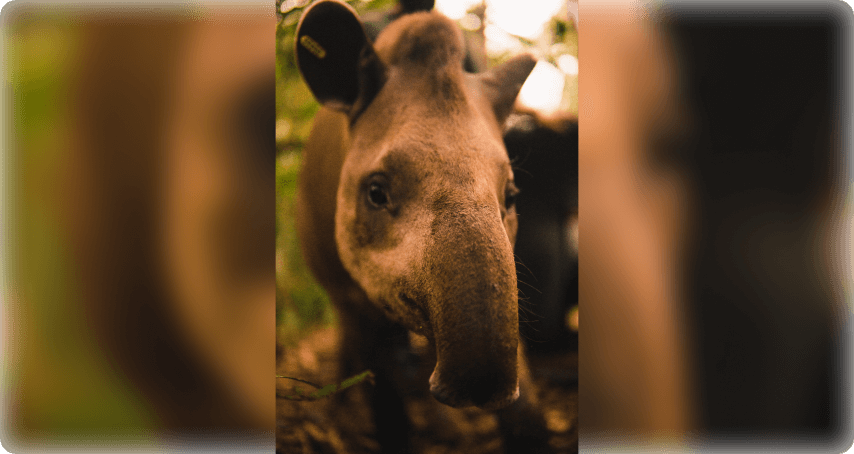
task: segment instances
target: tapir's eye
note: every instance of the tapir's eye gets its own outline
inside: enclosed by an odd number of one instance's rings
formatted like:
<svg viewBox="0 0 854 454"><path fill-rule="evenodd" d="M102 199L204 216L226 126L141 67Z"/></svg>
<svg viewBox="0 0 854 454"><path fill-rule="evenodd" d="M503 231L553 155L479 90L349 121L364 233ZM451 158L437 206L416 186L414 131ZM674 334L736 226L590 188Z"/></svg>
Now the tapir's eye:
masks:
<svg viewBox="0 0 854 454"><path fill-rule="evenodd" d="M514 207L516 203L516 199L520 191L516 187L512 181L510 183L509 181L505 190L505 207L508 211Z"/></svg>
<svg viewBox="0 0 854 454"><path fill-rule="evenodd" d="M368 201L374 206L378 208L382 208L386 206L389 202L388 193L386 187L382 184L378 182L373 182L369 184L367 195Z"/></svg>

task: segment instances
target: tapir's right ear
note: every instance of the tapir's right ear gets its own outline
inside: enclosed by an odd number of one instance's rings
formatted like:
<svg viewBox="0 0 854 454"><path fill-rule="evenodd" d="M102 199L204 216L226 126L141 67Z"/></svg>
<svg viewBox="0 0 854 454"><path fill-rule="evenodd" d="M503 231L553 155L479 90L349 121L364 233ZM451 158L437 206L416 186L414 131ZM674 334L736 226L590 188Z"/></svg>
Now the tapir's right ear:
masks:
<svg viewBox="0 0 854 454"><path fill-rule="evenodd" d="M319 102L331 108L347 113L353 120L370 102L385 82L385 70L366 35L361 22L356 13L349 5L335 0L322 0L313 4L304 12L297 29L296 38L296 56L299 69L310 89Z"/></svg>
<svg viewBox="0 0 854 454"><path fill-rule="evenodd" d="M502 125L512 111L515 101L522 86L536 64L535 59L526 53L515 57L496 67L475 76L480 82L485 94L492 104L497 119Z"/></svg>

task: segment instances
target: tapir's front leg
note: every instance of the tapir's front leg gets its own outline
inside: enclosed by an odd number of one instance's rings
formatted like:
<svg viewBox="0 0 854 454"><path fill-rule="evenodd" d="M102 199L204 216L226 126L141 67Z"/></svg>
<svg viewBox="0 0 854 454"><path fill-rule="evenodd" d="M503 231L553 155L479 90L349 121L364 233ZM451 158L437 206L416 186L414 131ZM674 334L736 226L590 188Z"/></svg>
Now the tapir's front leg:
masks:
<svg viewBox="0 0 854 454"><path fill-rule="evenodd" d="M509 406L496 412L504 444L505 454L528 453L550 453L555 452L548 442L550 433L546 425L544 416L536 395L536 390L531 378L521 341L518 348L518 375L520 394L517 400Z"/></svg>
<svg viewBox="0 0 854 454"><path fill-rule="evenodd" d="M401 360L402 352L407 352L409 347L408 331L370 312L339 310L341 331L340 346L341 363L340 377L345 378L369 369L375 374L375 386L364 386L366 401L371 409L375 426L376 438L383 453L406 453L411 452L410 440L411 430L403 399L404 392L401 388L401 382L396 375L401 372Z"/></svg>

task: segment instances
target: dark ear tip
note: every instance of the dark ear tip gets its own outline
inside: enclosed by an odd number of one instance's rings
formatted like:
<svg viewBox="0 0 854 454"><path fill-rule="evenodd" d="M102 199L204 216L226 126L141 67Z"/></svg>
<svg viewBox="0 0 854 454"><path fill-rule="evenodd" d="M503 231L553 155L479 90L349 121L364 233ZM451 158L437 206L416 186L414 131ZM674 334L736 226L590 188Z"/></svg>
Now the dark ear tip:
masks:
<svg viewBox="0 0 854 454"><path fill-rule="evenodd" d="M346 11L356 15L356 11L348 4L340 0L319 0L312 3L303 11L298 28L306 18L313 14L317 14L321 12L326 12L338 10L342 12Z"/></svg>
<svg viewBox="0 0 854 454"><path fill-rule="evenodd" d="M498 80L518 86L515 90L519 89L536 66L537 60L530 54L525 53L513 57L497 67L493 69L493 73L497 76Z"/></svg>
<svg viewBox="0 0 854 454"><path fill-rule="evenodd" d="M493 69L493 72L497 75L499 80L505 81L517 84L521 87L536 65L537 61L531 54L526 53L515 56Z"/></svg>
<svg viewBox="0 0 854 454"><path fill-rule="evenodd" d="M514 57L514 58L532 65L536 63L537 61L535 57L531 54L527 53L523 53Z"/></svg>
<svg viewBox="0 0 854 454"><path fill-rule="evenodd" d="M531 54L524 53L526 54L521 54L511 59L517 62L519 70L528 74L532 71L536 65L537 61Z"/></svg>
<svg viewBox="0 0 854 454"><path fill-rule="evenodd" d="M399 4L402 10L402 14L408 14L413 12L422 11L429 11L433 9L435 5L435 0L399 0Z"/></svg>
<svg viewBox="0 0 854 454"><path fill-rule="evenodd" d="M297 37L304 35L306 30L317 28L331 17L344 17L351 16L358 19L358 13L349 5L339 0L321 0L311 3L303 12L297 26ZM299 38L295 43L298 53L300 48Z"/></svg>
<svg viewBox="0 0 854 454"><path fill-rule="evenodd" d="M479 76L486 93L492 104L499 123L503 123L512 110L516 98L521 88L537 63L536 59L530 54L520 54Z"/></svg>

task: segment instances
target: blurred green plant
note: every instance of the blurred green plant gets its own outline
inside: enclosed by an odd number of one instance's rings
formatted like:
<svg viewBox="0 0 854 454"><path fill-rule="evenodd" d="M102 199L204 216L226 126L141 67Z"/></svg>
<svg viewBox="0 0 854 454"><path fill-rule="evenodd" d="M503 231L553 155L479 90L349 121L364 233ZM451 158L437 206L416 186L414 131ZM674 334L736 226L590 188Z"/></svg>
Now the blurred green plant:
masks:
<svg viewBox="0 0 854 454"><path fill-rule="evenodd" d="M157 424L153 411L136 389L119 375L93 333L81 299L79 270L73 260L62 210L63 175L74 158L75 92L81 57L81 42L87 29L67 10L29 4L6 9L3 33L6 56L6 82L2 170L3 186L2 248L4 265L0 278L6 321L3 331L9 343L4 370L10 418L5 427L4 445L9 449L27 443L89 442L108 436L115 443L127 436L143 442Z"/></svg>
<svg viewBox="0 0 854 454"><path fill-rule="evenodd" d="M288 400L299 401L314 401L329 397L348 388L365 381L373 384L374 375L369 369L361 373L344 380L338 384L330 384L325 386L321 386L305 380L296 378L278 375L275 377L293 380L298 382L307 384L318 390L307 395L302 388L294 386L294 395L288 395L278 396Z"/></svg>

